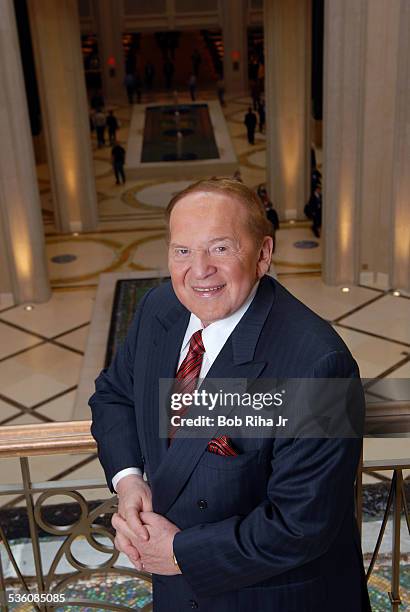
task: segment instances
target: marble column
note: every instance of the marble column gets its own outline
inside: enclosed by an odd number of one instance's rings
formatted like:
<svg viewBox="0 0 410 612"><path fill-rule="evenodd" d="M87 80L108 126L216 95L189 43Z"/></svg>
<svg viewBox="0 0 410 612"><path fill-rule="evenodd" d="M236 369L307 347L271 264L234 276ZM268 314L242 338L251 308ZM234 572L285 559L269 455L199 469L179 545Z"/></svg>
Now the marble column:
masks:
<svg viewBox="0 0 410 612"><path fill-rule="evenodd" d="M267 179L268 191L281 219L303 218L303 209L309 194L310 152L310 93L311 71L311 0L265 0L264 5L265 77L267 156Z"/></svg>
<svg viewBox="0 0 410 612"><path fill-rule="evenodd" d="M389 264L390 283L393 288L403 289L410 293L410 64L409 60L410 56L410 3L405 0L401 0L400 7L397 80L395 115L395 123L393 157L393 185L392 194L393 208L391 216L392 220L392 246Z"/></svg>
<svg viewBox="0 0 410 612"><path fill-rule="evenodd" d="M96 190L90 137L88 107L80 43L79 19L76 0L32 0L28 3L43 121L45 130L50 176L53 196L55 223L60 232L89 231L96 229L98 219Z"/></svg>
<svg viewBox="0 0 410 612"><path fill-rule="evenodd" d="M13 4L13 0L0 0L0 140L1 144L0 151L0 294L11 294L15 303L48 301L51 293L48 277L40 199L35 168L34 156L25 90Z"/></svg>
<svg viewBox="0 0 410 612"><path fill-rule="evenodd" d="M347 0L341 4L338 0L327 0L325 7L324 133L323 173L324 177L323 211L324 261L324 281L330 284L359 283L385 289L396 287L408 289L410 284L409 266L410 248L410 213L408 205L410 194L408 174L409 147L408 136L410 112L409 75L408 59L409 47L405 27L409 25L409 6L405 0Z"/></svg>
<svg viewBox="0 0 410 612"><path fill-rule="evenodd" d="M98 29L97 35L103 87L103 92L106 103L122 103L126 101L126 94L124 86L124 78L125 74L124 65L124 53L122 41L122 20L121 9L122 3L117 0L95 0L93 5ZM113 59L115 63L114 67L111 64Z"/></svg>
<svg viewBox="0 0 410 612"><path fill-rule="evenodd" d="M223 29L224 57L223 68L224 66L224 81L227 94L248 94L248 57L247 34L247 15L248 5L247 0L224 0L221 4Z"/></svg>

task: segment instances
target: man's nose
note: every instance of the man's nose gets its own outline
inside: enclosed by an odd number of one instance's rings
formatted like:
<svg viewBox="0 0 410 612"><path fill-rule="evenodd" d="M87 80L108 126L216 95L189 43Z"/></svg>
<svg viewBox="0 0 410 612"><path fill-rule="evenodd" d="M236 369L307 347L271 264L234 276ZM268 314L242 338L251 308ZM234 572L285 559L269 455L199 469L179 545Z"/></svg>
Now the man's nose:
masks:
<svg viewBox="0 0 410 612"><path fill-rule="evenodd" d="M213 264L209 255L207 251L194 251L191 267L192 272L196 278L204 278L212 274L216 271L216 267Z"/></svg>

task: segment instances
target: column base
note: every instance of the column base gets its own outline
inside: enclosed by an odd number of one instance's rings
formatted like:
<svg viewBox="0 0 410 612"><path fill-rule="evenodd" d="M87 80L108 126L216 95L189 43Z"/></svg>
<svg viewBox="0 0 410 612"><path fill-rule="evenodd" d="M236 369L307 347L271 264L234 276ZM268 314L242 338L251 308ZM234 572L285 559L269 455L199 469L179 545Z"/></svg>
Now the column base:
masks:
<svg viewBox="0 0 410 612"><path fill-rule="evenodd" d="M360 284L363 285L383 290L387 290L391 289L391 286L388 274L377 272L367 271L360 273Z"/></svg>
<svg viewBox="0 0 410 612"><path fill-rule="evenodd" d="M284 216L285 220L296 220L297 218L297 210L295 209L288 209L284 211Z"/></svg>
<svg viewBox="0 0 410 612"><path fill-rule="evenodd" d="M0 292L0 310L11 307L15 305L15 302L13 294L8 292Z"/></svg>

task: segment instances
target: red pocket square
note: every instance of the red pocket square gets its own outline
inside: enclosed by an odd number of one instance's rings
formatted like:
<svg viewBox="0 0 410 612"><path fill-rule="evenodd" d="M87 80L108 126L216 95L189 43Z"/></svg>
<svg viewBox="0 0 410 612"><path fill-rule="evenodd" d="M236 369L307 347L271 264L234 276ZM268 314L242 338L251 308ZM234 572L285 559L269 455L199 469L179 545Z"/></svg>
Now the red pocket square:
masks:
<svg viewBox="0 0 410 612"><path fill-rule="evenodd" d="M238 452L235 449L229 437L224 435L213 439L208 443L207 450L212 453L217 454L224 456L238 456Z"/></svg>

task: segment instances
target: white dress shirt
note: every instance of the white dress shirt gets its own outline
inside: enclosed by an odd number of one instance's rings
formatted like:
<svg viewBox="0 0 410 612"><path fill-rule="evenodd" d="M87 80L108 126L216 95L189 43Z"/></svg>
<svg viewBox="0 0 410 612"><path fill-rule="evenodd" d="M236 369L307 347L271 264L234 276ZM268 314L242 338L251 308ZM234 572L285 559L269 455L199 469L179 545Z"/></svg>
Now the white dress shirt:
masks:
<svg viewBox="0 0 410 612"><path fill-rule="evenodd" d="M198 330L203 329L202 338L205 350L203 357L199 378L205 378L212 365L225 344L227 340L246 312L252 302L257 290L259 284L259 280L253 288L247 299L237 311L225 318L216 321L210 324L205 328L200 320L195 314L191 313L190 319L185 334L182 344L178 365L178 370L188 352L191 337ZM120 479L131 474L136 474L142 476L142 472L139 468L133 467L129 467L120 471L113 477L112 482L114 491Z"/></svg>

